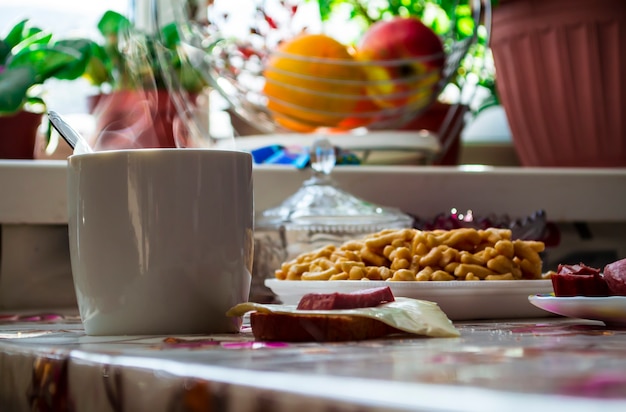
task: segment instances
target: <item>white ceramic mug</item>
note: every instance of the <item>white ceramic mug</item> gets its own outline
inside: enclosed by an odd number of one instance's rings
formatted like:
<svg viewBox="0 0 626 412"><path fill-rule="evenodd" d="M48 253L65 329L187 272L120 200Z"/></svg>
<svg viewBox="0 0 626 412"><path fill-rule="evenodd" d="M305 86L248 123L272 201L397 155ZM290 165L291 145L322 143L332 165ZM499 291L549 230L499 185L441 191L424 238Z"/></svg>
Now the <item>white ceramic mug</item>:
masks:
<svg viewBox="0 0 626 412"><path fill-rule="evenodd" d="M241 318L227 318L224 313L231 307L248 299L250 286L253 245L253 210L252 161L250 153L204 149L135 149L91 153L70 156L68 164L68 203L70 248L73 277L81 318L88 335L203 334L237 332L241 325Z"/></svg>

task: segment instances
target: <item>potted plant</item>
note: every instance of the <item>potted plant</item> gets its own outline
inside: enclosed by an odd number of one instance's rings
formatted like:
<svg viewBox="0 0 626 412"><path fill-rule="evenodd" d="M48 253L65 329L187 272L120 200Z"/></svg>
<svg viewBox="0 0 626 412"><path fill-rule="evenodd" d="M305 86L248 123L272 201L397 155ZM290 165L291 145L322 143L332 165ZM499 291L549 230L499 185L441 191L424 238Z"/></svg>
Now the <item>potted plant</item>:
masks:
<svg viewBox="0 0 626 412"><path fill-rule="evenodd" d="M498 75L498 89L509 123L515 148L523 166L554 167L626 167L626 122L623 115L626 90L623 80L626 74L626 63L622 57L626 48L626 3L621 0L502 0L494 8L491 45L494 53L495 65Z"/></svg>
<svg viewBox="0 0 626 412"><path fill-rule="evenodd" d="M86 39L70 39L56 40L50 32L35 26L26 18L13 26L0 42L0 158L23 159L33 159L36 137L46 105L42 95L41 87L48 79L73 80L83 76L89 57L90 41Z"/></svg>
<svg viewBox="0 0 626 412"><path fill-rule="evenodd" d="M136 29L130 20L120 13L108 10L104 13L97 26L103 41L94 43L85 77L99 89L99 93L90 97L89 106L96 119L96 133L94 146L98 149L148 147L175 147L173 123L178 114L177 110L190 108L177 107L176 102L194 105L207 84L202 75L185 60L178 51L180 40L176 23L171 23L162 27L155 33L144 33ZM174 90L177 96L170 94Z"/></svg>

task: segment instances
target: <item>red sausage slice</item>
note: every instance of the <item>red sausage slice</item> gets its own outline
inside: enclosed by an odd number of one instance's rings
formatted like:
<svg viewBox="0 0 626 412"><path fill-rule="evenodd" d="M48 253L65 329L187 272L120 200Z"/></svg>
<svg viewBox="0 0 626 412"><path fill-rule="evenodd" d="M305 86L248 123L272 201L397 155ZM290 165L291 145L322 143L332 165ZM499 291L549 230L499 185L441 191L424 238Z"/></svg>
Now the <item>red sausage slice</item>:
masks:
<svg viewBox="0 0 626 412"><path fill-rule="evenodd" d="M359 291L348 293L339 293L339 292L327 294L312 293L304 295L299 302L297 309L302 310L323 310L346 309L351 309L369 307L375 307L395 300L392 291L387 285L383 287L371 288Z"/></svg>

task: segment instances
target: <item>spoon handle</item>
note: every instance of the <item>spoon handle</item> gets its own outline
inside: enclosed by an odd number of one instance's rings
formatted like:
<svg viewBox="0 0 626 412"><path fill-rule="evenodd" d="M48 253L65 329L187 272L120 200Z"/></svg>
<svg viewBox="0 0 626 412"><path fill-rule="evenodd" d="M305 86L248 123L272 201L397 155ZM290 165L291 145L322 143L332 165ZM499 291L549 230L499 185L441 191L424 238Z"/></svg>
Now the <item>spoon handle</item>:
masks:
<svg viewBox="0 0 626 412"><path fill-rule="evenodd" d="M48 116L51 123L54 128L63 138L74 151L79 144L82 145L84 150L91 151L88 145L82 136L71 127L57 112L53 111L49 111Z"/></svg>

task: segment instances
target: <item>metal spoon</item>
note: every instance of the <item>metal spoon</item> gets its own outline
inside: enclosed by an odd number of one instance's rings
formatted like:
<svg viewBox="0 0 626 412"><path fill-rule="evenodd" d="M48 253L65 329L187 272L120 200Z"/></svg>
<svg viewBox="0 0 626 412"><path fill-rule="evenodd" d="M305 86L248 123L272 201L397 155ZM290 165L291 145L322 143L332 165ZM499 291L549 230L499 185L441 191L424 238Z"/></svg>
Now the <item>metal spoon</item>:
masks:
<svg viewBox="0 0 626 412"><path fill-rule="evenodd" d="M74 130L59 114L54 111L49 111L48 116L51 123L54 128L63 138L69 145L73 149L75 154L94 152L84 137Z"/></svg>

